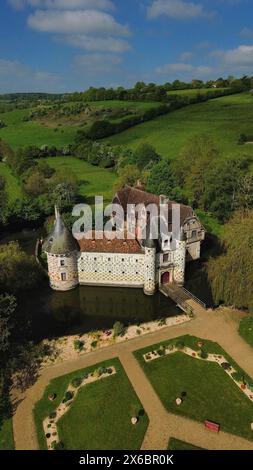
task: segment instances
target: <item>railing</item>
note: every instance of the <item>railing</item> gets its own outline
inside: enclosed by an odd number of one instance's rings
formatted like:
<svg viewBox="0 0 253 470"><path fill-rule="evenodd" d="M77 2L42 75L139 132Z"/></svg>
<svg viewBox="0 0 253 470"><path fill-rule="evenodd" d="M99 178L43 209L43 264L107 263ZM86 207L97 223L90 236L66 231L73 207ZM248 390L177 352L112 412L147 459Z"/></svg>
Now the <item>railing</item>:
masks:
<svg viewBox="0 0 253 470"><path fill-rule="evenodd" d="M207 308L206 304L199 299L194 295L187 290L183 287L181 289L192 299L200 305L205 309Z"/></svg>
<svg viewBox="0 0 253 470"><path fill-rule="evenodd" d="M176 285L170 284L166 285L161 285L160 287L160 291L165 295L170 298L180 307L185 311L189 309L190 306L187 303L187 301L192 299L193 300L197 303L203 308L206 309L206 304L184 288Z"/></svg>

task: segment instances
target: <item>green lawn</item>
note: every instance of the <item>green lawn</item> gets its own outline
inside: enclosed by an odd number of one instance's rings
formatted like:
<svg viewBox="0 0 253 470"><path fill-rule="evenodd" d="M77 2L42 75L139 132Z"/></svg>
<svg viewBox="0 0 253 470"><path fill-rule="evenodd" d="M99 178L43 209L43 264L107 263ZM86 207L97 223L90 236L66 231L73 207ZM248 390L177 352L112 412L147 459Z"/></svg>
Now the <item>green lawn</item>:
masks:
<svg viewBox="0 0 253 470"><path fill-rule="evenodd" d="M243 93L210 100L207 102L188 106L182 109L157 118L134 127L114 136L104 139L116 145L126 145L135 148L140 144L144 142L152 144L161 155L170 158L175 158L182 147L190 137L204 133L211 136L222 153L228 157L235 154L245 153L253 155L253 146L248 145L240 147L237 143L241 132L249 135L253 133L253 97L248 93Z"/></svg>
<svg viewBox="0 0 253 470"><path fill-rule="evenodd" d="M57 171L60 168L69 169L73 171L77 178L80 184L79 191L80 195L90 199L93 204L95 195L104 197L104 201L107 203L111 202L113 191L113 186L116 179L116 175L113 171L93 166L82 160L71 157L51 157L44 160Z"/></svg>
<svg viewBox="0 0 253 470"><path fill-rule="evenodd" d="M12 419L10 418L6 420L1 424L0 425L0 450L15 450L15 448L13 436Z"/></svg>
<svg viewBox="0 0 253 470"><path fill-rule="evenodd" d="M40 448L46 450L46 444L42 427L42 420L59 405L71 380L83 373L93 372L99 366L114 366L117 371L115 375L87 385L80 390L70 409L58 422L58 429L59 435L66 449L76 450L127 450L135 450L140 449L148 424L148 416L141 416L136 426L131 425L131 417L142 410L142 406L137 397L118 359L113 359L97 365L52 380L46 389L42 398L36 405L34 409L34 415ZM57 393L57 399L53 403L48 400L49 393Z"/></svg>
<svg viewBox="0 0 253 470"><path fill-rule="evenodd" d="M156 392L166 409L171 412L185 416L203 423L207 419L217 422L221 425L221 430L240 435L249 439L253 439L253 434L251 430L250 425L253 420L253 404L243 393L226 373L221 368L218 364L198 360L191 357L187 356L181 352L177 352L169 356L165 356L146 364L143 358L143 354L148 351L155 349L157 345L136 352L135 354ZM218 344L204 340L206 351L210 353L216 353L224 355L237 371L241 370L222 349ZM198 350L197 344L198 338L186 336L181 338L186 345L195 350ZM187 396L179 408L175 402L176 398L182 394L182 392L186 392ZM175 340L169 341L163 344L175 343Z"/></svg>
<svg viewBox="0 0 253 470"><path fill-rule="evenodd" d="M22 197L22 190L20 185L16 177L12 174L11 170L5 163L1 162L0 163L0 175L1 175L6 179L7 189L10 201L13 201L17 199L21 199Z"/></svg>
<svg viewBox="0 0 253 470"><path fill-rule="evenodd" d="M253 347L253 317L252 315L248 315L240 321L239 330L240 335L241 335L246 342L252 347Z"/></svg>
<svg viewBox="0 0 253 470"><path fill-rule="evenodd" d="M170 438L168 448L168 450L205 450L191 444L174 438Z"/></svg>

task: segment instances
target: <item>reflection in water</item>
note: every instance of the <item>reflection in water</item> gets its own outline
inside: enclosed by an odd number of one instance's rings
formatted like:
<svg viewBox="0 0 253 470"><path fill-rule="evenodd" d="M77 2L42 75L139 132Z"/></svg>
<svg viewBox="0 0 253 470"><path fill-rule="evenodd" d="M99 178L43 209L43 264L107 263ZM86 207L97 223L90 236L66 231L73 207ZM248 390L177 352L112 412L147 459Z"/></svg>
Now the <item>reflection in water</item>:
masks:
<svg viewBox="0 0 253 470"><path fill-rule="evenodd" d="M112 327L114 322L118 320L125 324L148 321L165 316L172 316L181 312L174 303L159 293L151 297L144 296L142 289L134 289L103 287L95 287L81 286L72 291L64 292L54 292L49 286L46 278L38 287L29 292L22 293L18 299L18 313L22 319L20 323L24 320L24 325L29 325L29 331L23 331L24 335L34 339L78 333L82 333L92 330ZM20 232L11 234L1 239L0 243L6 243L12 240L17 240L25 251L29 254L34 254L36 240L42 235L42 230L24 230Z"/></svg>
<svg viewBox="0 0 253 470"><path fill-rule="evenodd" d="M55 292L50 289L45 281L43 286L39 289L33 291L31 297L24 293L20 298L19 315L28 315L32 337L39 339L44 337L78 333L83 333L91 330L109 328L113 326L114 322L118 320L127 325L131 323L148 321L165 316L172 316L181 312L174 303L170 301L159 293L152 297L148 297L144 295L142 289L135 289L80 286L74 290L66 292Z"/></svg>

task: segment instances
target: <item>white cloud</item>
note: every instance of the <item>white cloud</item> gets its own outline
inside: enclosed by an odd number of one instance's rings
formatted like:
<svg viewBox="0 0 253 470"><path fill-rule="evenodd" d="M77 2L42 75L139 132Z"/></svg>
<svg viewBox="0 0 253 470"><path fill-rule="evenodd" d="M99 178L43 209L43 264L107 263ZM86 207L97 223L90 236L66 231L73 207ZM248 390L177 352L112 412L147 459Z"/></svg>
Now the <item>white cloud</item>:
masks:
<svg viewBox="0 0 253 470"><path fill-rule="evenodd" d="M168 74L184 75L191 76L191 78L194 78L194 76L198 78L203 76L207 76L213 73L213 68L208 66L200 65L195 65L197 66L187 63L180 62L178 63L174 63L166 64L157 68L156 71L159 75Z"/></svg>
<svg viewBox="0 0 253 470"><path fill-rule="evenodd" d="M106 37L102 37L90 36L84 34L80 34L76 35L74 34L72 35L56 36L55 39L68 45L89 51L93 52L97 51L115 53L121 53L126 51L130 49L129 43L123 39L111 37L111 36Z"/></svg>
<svg viewBox="0 0 253 470"><path fill-rule="evenodd" d="M39 31L52 33L75 34L83 33L88 34L104 35L108 34L115 35L129 35L129 31L128 27L120 24L109 14L95 10L78 10L74 11L62 10L64 11L48 10L45 11L39 10L28 16L28 25L32 28Z"/></svg>
<svg viewBox="0 0 253 470"><path fill-rule="evenodd" d="M238 68L251 67L253 70L253 45L240 45L239 47L225 51L226 50L219 50L211 52L209 56L219 59L223 65L227 66L234 67L234 69Z"/></svg>
<svg viewBox="0 0 253 470"><path fill-rule="evenodd" d="M204 17L209 18L213 16L214 12L209 11L204 8L202 4L189 1L181 0L154 0L152 4L148 8L148 18L153 19L165 15L171 18L176 19L191 19L202 18Z"/></svg>
<svg viewBox="0 0 253 470"><path fill-rule="evenodd" d="M192 52L186 52L188 51L184 52L180 55L180 61L185 62L186 60L186 62L190 60L194 57L194 53Z"/></svg>
<svg viewBox="0 0 253 470"><path fill-rule="evenodd" d="M87 55L82 55L75 58L74 63L74 70L79 73L81 72L89 75L106 74L110 74L113 70L117 70L119 65L123 62L121 57L110 54L89 54Z"/></svg>
<svg viewBox="0 0 253 470"><path fill-rule="evenodd" d="M20 92L36 91L45 92L53 92L60 88L61 77L56 74L41 70L35 70L17 61L13 61L2 59L0 59L0 92L16 92L17 90Z"/></svg>
<svg viewBox="0 0 253 470"><path fill-rule="evenodd" d="M114 9L114 5L111 0L8 0L13 7L17 9L21 9L27 6L34 7L34 8L59 9L73 10L78 9L101 9L105 10L110 9Z"/></svg>

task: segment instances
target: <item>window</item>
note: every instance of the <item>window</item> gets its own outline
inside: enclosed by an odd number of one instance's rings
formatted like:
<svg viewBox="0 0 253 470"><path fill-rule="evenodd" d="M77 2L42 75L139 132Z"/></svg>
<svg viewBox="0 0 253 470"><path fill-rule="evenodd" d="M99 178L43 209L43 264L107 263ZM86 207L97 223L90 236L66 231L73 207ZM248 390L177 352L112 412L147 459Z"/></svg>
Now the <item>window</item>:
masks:
<svg viewBox="0 0 253 470"><path fill-rule="evenodd" d="M111 258L108 258L108 261L111 261Z"/></svg>
<svg viewBox="0 0 253 470"><path fill-rule="evenodd" d="M168 240L164 240L164 246L167 247L169 243L169 241Z"/></svg>
<svg viewBox="0 0 253 470"><path fill-rule="evenodd" d="M169 255L168 254L164 254L163 257L163 262L168 262L169 260Z"/></svg>
<svg viewBox="0 0 253 470"><path fill-rule="evenodd" d="M197 232L198 231L194 230L192 232L192 238L198 237L197 236Z"/></svg>
<svg viewBox="0 0 253 470"><path fill-rule="evenodd" d="M122 260L123 263L125 261L123 257Z"/></svg>
<svg viewBox="0 0 253 470"><path fill-rule="evenodd" d="M61 259L63 260L60 260L60 266L63 267L65 266L65 260Z"/></svg>
<svg viewBox="0 0 253 470"><path fill-rule="evenodd" d="M66 273L61 273L61 279L62 281L66 281Z"/></svg>

